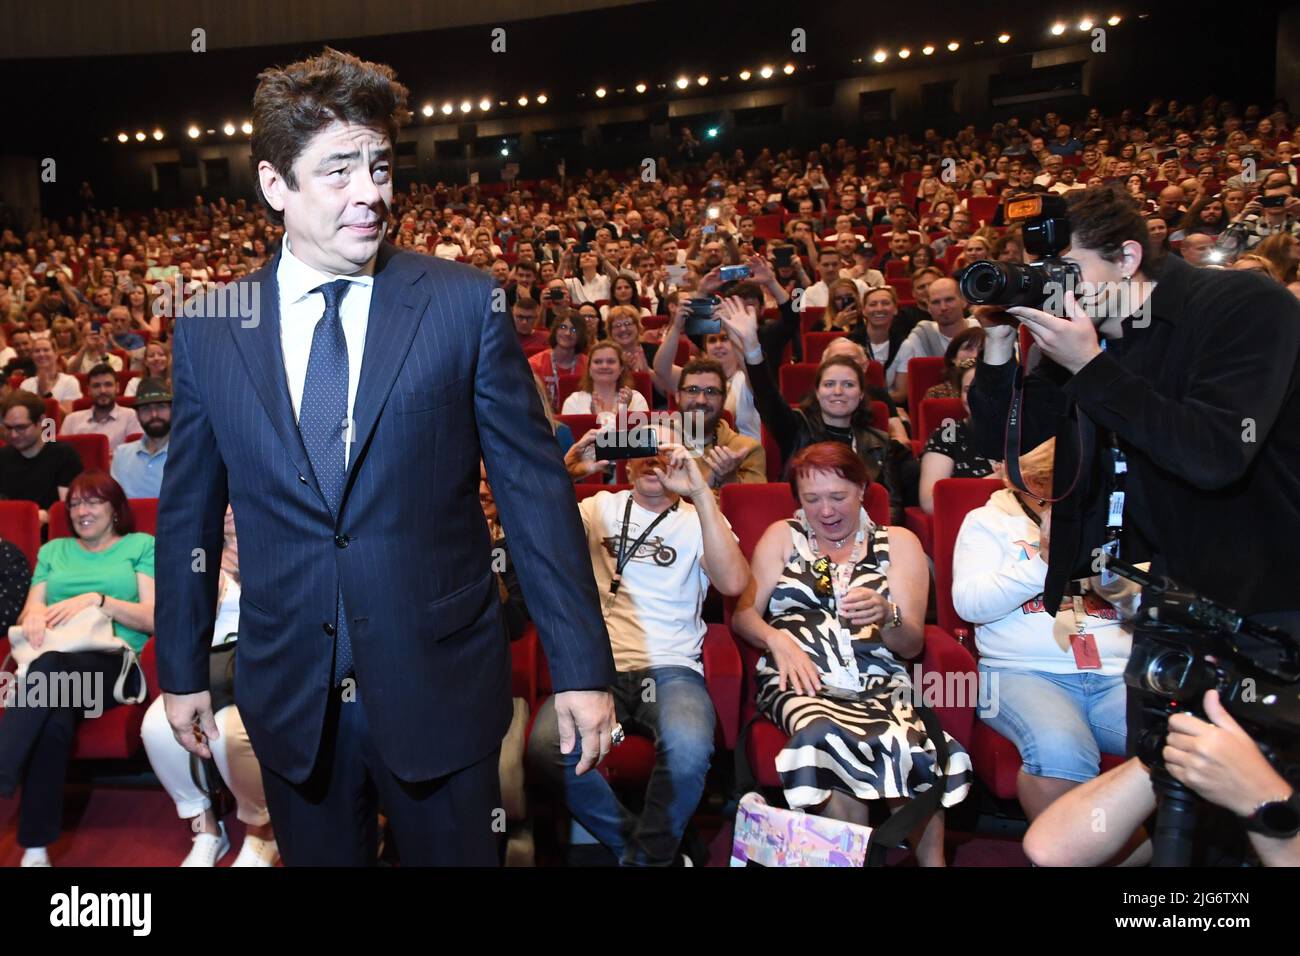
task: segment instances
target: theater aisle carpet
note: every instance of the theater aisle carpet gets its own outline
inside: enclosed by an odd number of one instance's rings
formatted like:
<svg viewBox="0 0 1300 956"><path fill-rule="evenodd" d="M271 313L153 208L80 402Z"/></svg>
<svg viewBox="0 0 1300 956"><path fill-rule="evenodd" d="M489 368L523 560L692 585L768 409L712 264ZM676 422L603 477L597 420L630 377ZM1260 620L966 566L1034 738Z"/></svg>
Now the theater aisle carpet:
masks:
<svg viewBox="0 0 1300 956"><path fill-rule="evenodd" d="M185 823L177 818L173 804L160 789L99 784L93 787L75 783L68 787L65 809L66 832L49 851L55 866L176 867L190 849L190 834ZM1028 866L1017 840L954 833L949 836L950 860L956 867ZM16 867L23 852L16 842L18 799L0 799L0 867ZM701 830L709 848L709 866L726 866L730 853L731 829L729 825ZM219 865L229 866L243 841L244 829L232 812L226 819L233 849Z"/></svg>

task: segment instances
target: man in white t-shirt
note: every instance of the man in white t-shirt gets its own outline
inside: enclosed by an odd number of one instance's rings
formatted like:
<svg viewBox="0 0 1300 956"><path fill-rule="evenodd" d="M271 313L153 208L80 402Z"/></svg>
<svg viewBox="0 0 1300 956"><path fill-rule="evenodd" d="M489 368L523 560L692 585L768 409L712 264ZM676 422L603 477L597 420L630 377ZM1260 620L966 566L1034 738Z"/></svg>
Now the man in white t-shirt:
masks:
<svg viewBox="0 0 1300 956"><path fill-rule="evenodd" d="M829 301L829 285L840 278L843 260L836 247L822 247L818 254L817 263L819 281L804 290L802 302L804 308L825 308ZM858 278L851 279L857 287L860 295L866 295L872 286L868 282Z"/></svg>
<svg viewBox="0 0 1300 956"><path fill-rule="evenodd" d="M955 279L943 278L932 282L928 290L930 319L918 322L900 347L891 367L894 373L890 393L896 402L902 403L908 401L908 364L913 357L942 357L952 339L965 328L979 326L977 319L965 317L966 304Z"/></svg>
<svg viewBox="0 0 1300 956"><path fill-rule="evenodd" d="M613 690L620 723L654 738L657 758L639 816L629 811L599 773L573 774L579 753L561 754L555 710L549 700L540 708L529 742L529 763L555 788L563 790L571 815L615 855L622 865L669 866L678 863L681 837L701 798L713 748L715 715L705 683L701 652L706 628L700 613L710 583L725 595L738 596L748 583L748 565L696 462L666 427L659 427L659 456L629 461L630 491L598 493L579 504L618 674ZM565 457L571 473L579 477L603 463L585 463L583 453L597 435L593 429Z"/></svg>

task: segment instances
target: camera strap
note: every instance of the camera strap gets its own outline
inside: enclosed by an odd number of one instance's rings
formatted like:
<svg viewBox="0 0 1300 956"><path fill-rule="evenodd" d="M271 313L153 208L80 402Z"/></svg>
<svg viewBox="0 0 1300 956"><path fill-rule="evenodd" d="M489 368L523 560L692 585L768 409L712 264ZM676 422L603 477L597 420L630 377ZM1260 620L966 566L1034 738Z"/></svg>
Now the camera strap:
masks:
<svg viewBox="0 0 1300 956"><path fill-rule="evenodd" d="M1016 490L1038 497L1026 488L1019 462L1021 447L1021 429L1023 413L1023 387L1025 372L1024 365L1017 363L1012 388L1004 439L1004 465L1007 478ZM1075 473L1069 487L1061 495L1041 499L1048 503L1057 503L1072 494L1079 482L1083 469L1083 434L1085 423L1076 403L1071 402L1067 415L1073 410L1076 415L1077 462Z"/></svg>
<svg viewBox="0 0 1300 956"><path fill-rule="evenodd" d="M619 539L619 544L614 573L611 580L609 592L613 596L617 595L621 584L623 570L656 527L672 513L676 511L680 502L675 502L667 509L659 514L645 529L628 550L627 545L633 501L632 493L629 492Z"/></svg>

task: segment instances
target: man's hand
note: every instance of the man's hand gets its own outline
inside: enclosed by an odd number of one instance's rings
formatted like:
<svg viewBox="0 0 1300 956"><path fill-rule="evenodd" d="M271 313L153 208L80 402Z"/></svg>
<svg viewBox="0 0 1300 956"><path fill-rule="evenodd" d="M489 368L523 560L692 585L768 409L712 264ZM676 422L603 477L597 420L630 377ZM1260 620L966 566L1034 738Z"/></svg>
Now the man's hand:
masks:
<svg viewBox="0 0 1300 956"><path fill-rule="evenodd" d="M590 430L571 446L564 458L566 469L573 481L580 481L599 471L608 468L610 462L606 460L595 460L593 450L591 458L586 457L587 451L592 448L597 437L602 429L595 428Z"/></svg>
<svg viewBox="0 0 1300 956"><path fill-rule="evenodd" d="M1066 291L1064 299L1067 318L1059 318L1040 310L1021 306L1011 307L1007 311L1021 320L1029 329L1035 340L1047 355L1074 375L1101 352L1097 331L1093 321L1077 303L1072 292Z"/></svg>
<svg viewBox="0 0 1300 956"><path fill-rule="evenodd" d="M683 497L687 497L711 493L693 457L683 446L676 444L664 444L659 446L660 455L668 454L668 466L664 470L656 466L652 469L666 490Z"/></svg>
<svg viewBox="0 0 1300 956"><path fill-rule="evenodd" d="M212 755L209 742L220 738L213 712L210 692L205 691L186 695L163 694L165 714L177 742L187 751L204 759L210 759Z"/></svg>
<svg viewBox="0 0 1300 956"><path fill-rule="evenodd" d="M1210 723L1187 713L1175 714L1168 719L1169 731L1162 755L1171 775L1210 802L1246 818L1264 801L1286 797L1292 789L1269 763L1256 744L1221 704L1216 690L1209 690L1204 695L1203 706Z"/></svg>
<svg viewBox="0 0 1300 956"><path fill-rule="evenodd" d="M560 738L560 752L567 755L572 752L575 744L575 735L581 739L582 756L575 769L575 774L580 775L598 765L610 751L612 731L617 722L613 697L608 691L563 691L553 695Z"/></svg>
<svg viewBox="0 0 1300 956"><path fill-rule="evenodd" d="M715 479L715 484L720 486L735 473L745 456L720 445L715 445L706 450L703 455L703 459L710 468Z"/></svg>

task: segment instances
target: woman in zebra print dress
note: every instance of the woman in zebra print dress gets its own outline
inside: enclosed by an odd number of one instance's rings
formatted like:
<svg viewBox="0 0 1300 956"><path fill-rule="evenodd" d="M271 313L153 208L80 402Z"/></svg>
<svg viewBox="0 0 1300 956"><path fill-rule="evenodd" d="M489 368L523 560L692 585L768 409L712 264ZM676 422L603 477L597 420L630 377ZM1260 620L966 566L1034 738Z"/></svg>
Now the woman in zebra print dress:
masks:
<svg viewBox="0 0 1300 956"><path fill-rule="evenodd" d="M869 801L883 799L893 808L935 784L935 746L911 705L911 686L903 660L921 655L929 570L917 538L904 528L874 526L862 506L868 478L860 459L845 444L826 442L807 447L791 461L791 480L800 509L796 517L770 525L753 553L751 589L743 596L731 622L737 634L765 651L757 667L758 709L791 736L776 761L788 806L866 825ZM956 741L947 736L949 756L940 781L943 807L964 800L972 782L970 758ZM943 816L940 810L911 835L920 865L943 866Z"/></svg>

